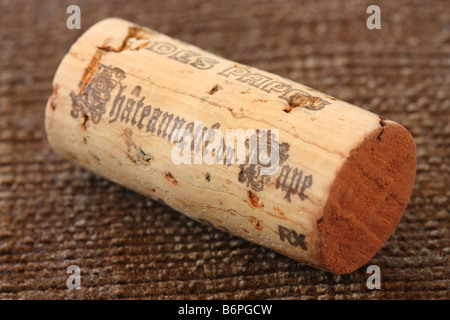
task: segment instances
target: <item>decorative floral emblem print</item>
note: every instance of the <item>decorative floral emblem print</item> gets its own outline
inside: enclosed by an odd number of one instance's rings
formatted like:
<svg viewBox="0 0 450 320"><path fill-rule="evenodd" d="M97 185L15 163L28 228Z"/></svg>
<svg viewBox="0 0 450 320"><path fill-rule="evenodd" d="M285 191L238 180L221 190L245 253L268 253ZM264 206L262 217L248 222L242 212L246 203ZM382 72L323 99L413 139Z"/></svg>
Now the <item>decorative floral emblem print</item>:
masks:
<svg viewBox="0 0 450 320"><path fill-rule="evenodd" d="M106 111L106 105L111 97L111 92L116 86L122 80L126 77L124 71L118 68L113 68L110 66L100 65L98 72L90 82L84 91L77 94L72 91L70 95L72 100L72 104L71 117L78 118L80 114L84 116L88 116L91 121L95 124L99 123L102 116Z"/></svg>

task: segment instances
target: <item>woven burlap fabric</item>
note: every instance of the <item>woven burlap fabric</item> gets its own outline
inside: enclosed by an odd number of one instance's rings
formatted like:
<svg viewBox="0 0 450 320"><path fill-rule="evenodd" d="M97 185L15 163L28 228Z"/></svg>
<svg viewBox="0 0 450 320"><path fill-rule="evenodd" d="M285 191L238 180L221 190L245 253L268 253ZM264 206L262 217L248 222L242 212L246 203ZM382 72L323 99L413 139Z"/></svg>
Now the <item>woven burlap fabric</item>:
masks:
<svg viewBox="0 0 450 320"><path fill-rule="evenodd" d="M260 1L229 0L225 1L31 1L1 1L0 12L0 299L116 299L378 299L449 299L449 270L450 142L450 14L447 1ZM51 82L59 63L71 44L90 26L101 19L113 16L120 17L154 29L235 61L254 66L292 79L398 122L406 127L416 139L418 159L416 183L405 215L391 238L369 263L381 267L381 290L370 290L366 287L367 265L348 275L335 275L317 270L256 245L202 225L161 204L138 195L84 170L53 153L46 140L44 117L46 100L52 93ZM68 30L66 7L75 3L81 7L82 30ZM372 3L381 7L381 30L368 30L366 9ZM68 290L66 269L71 264L81 268L81 290Z"/></svg>

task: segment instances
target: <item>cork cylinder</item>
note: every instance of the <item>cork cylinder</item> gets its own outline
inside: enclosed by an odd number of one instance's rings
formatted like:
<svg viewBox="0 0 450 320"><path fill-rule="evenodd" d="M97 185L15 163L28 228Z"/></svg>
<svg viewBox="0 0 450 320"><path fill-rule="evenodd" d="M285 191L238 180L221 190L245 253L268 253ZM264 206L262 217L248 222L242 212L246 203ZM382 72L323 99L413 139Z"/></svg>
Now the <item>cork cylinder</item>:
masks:
<svg viewBox="0 0 450 320"><path fill-rule="evenodd" d="M416 160L415 143L408 131L399 124L290 80L267 72L225 59L157 32L120 19L106 19L93 26L78 39L61 62L53 81L53 92L46 106L46 132L52 149L65 158L99 175L148 197L157 200L198 221L271 249L316 268L335 273L348 273L367 263L389 238L404 213L414 183ZM265 139L270 155L277 154L277 162L267 174L268 164L260 157L266 151L252 148L252 142ZM239 142L245 145L244 153L238 153L239 139L236 132L250 133ZM181 160L173 155L180 155L182 145L191 152ZM210 151L212 162L200 157L206 149ZM211 132L219 132L223 138L206 139Z"/></svg>

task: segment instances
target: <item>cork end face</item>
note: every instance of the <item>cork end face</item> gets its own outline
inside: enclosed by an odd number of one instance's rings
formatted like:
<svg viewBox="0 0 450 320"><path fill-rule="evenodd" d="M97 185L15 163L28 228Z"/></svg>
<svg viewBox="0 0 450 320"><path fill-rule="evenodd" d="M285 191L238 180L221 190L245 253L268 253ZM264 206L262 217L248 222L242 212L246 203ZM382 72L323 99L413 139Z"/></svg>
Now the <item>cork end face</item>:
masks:
<svg viewBox="0 0 450 320"><path fill-rule="evenodd" d="M372 132L367 139L351 152L350 156L339 172L330 190L329 198L325 206L322 219L318 221L318 228L321 244L321 259L325 269L331 272L339 274L350 273L368 262L390 237L400 220L406 208L413 187L416 168L416 153L414 140L410 134L405 128L394 122L382 119L379 130Z"/></svg>

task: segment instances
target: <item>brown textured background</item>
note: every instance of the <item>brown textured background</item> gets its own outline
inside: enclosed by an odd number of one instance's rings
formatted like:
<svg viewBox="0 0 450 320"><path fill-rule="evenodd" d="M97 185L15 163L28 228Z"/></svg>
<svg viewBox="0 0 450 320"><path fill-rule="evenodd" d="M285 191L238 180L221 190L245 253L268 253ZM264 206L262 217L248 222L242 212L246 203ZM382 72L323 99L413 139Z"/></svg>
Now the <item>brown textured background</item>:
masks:
<svg viewBox="0 0 450 320"><path fill-rule="evenodd" d="M115 298L164 299L450 299L449 293L450 121L450 13L448 1L245 1L241 0L197 1L6 1L0 1L0 298L87 299ZM90 26L104 17L121 17L180 39L230 59L276 73L365 108L404 125L416 138L418 157L416 184L407 210L394 235L369 263L381 266L383 289L371 291L366 288L366 266L348 275L334 275L313 269L266 249L204 226L164 206L111 183L64 160L49 149L44 130L44 106L52 91L51 81L59 63L71 44ZM366 29L366 9L371 3L381 6L382 30ZM66 267L73 264L80 266L82 289L75 292L66 288ZM69 4L79 4L82 14L82 30L68 30L66 9Z"/></svg>

